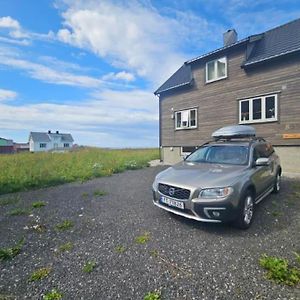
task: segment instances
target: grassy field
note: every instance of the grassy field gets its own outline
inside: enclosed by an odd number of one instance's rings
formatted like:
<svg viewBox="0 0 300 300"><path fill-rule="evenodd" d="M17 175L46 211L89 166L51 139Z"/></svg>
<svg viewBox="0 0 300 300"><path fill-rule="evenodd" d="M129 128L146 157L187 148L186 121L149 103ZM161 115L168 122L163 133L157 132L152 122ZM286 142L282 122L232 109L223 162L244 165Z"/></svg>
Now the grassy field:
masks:
<svg viewBox="0 0 300 300"><path fill-rule="evenodd" d="M130 169L136 169L146 167L149 161L158 158L159 154L158 149L140 149L108 150L93 148L88 148L80 150L66 153L22 153L14 155L0 155L0 194L26 190L34 188L50 186L75 181L84 181L95 177L108 176Z"/></svg>

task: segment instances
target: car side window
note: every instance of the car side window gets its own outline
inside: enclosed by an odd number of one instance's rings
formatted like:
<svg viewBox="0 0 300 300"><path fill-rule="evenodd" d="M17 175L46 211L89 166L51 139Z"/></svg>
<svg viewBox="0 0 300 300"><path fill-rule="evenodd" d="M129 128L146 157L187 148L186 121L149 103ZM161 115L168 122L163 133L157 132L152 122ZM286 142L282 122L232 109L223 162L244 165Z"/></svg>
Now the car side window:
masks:
<svg viewBox="0 0 300 300"><path fill-rule="evenodd" d="M271 154L271 152L269 148L268 144L264 143L257 145L255 148L257 152L258 157L256 158L268 158Z"/></svg>
<svg viewBox="0 0 300 300"><path fill-rule="evenodd" d="M253 151L253 159L254 163L259 157L260 159L259 153L257 149L257 147L255 147Z"/></svg>

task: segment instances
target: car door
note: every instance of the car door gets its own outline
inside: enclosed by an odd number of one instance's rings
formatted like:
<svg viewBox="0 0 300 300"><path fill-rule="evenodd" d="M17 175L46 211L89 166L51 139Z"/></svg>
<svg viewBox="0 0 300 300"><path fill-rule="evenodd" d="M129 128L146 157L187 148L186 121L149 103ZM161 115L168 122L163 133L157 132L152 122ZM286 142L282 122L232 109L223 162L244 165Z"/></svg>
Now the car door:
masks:
<svg viewBox="0 0 300 300"><path fill-rule="evenodd" d="M256 187L257 195L258 196L262 195L265 191L269 188L272 176L271 175L271 170L272 168L271 163L267 166L255 166L255 172L253 176L253 180ZM264 158L268 157L268 154L266 150L266 145L265 143L261 143L257 145L256 145L253 151L253 162L254 162L259 158Z"/></svg>

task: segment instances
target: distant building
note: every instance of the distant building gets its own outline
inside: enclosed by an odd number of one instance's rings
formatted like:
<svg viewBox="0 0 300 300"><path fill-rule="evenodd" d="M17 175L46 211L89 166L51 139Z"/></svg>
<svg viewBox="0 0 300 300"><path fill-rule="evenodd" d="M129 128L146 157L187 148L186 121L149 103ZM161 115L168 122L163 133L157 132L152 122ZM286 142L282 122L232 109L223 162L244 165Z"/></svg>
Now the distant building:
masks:
<svg viewBox="0 0 300 300"><path fill-rule="evenodd" d="M10 140L3 138L0 137L0 154L9 154L14 153L14 145L13 140Z"/></svg>
<svg viewBox="0 0 300 300"><path fill-rule="evenodd" d="M29 143L14 143L14 152L16 153L25 152L29 151Z"/></svg>
<svg viewBox="0 0 300 300"><path fill-rule="evenodd" d="M67 133L60 133L59 131L53 132L49 131L47 132L30 132L29 139L29 146L30 152L43 152L56 150L57 151L65 151L71 149L74 141L71 134Z"/></svg>

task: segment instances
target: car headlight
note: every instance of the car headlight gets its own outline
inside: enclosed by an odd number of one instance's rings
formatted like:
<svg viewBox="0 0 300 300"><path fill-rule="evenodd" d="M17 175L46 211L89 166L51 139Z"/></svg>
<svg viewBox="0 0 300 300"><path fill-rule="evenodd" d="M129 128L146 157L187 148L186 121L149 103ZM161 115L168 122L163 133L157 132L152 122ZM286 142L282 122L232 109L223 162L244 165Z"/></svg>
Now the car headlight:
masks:
<svg viewBox="0 0 300 300"><path fill-rule="evenodd" d="M210 199L214 199L225 198L229 196L229 195L233 193L233 188L231 187L225 187L223 188L212 188L204 189L199 192L199 198Z"/></svg>

